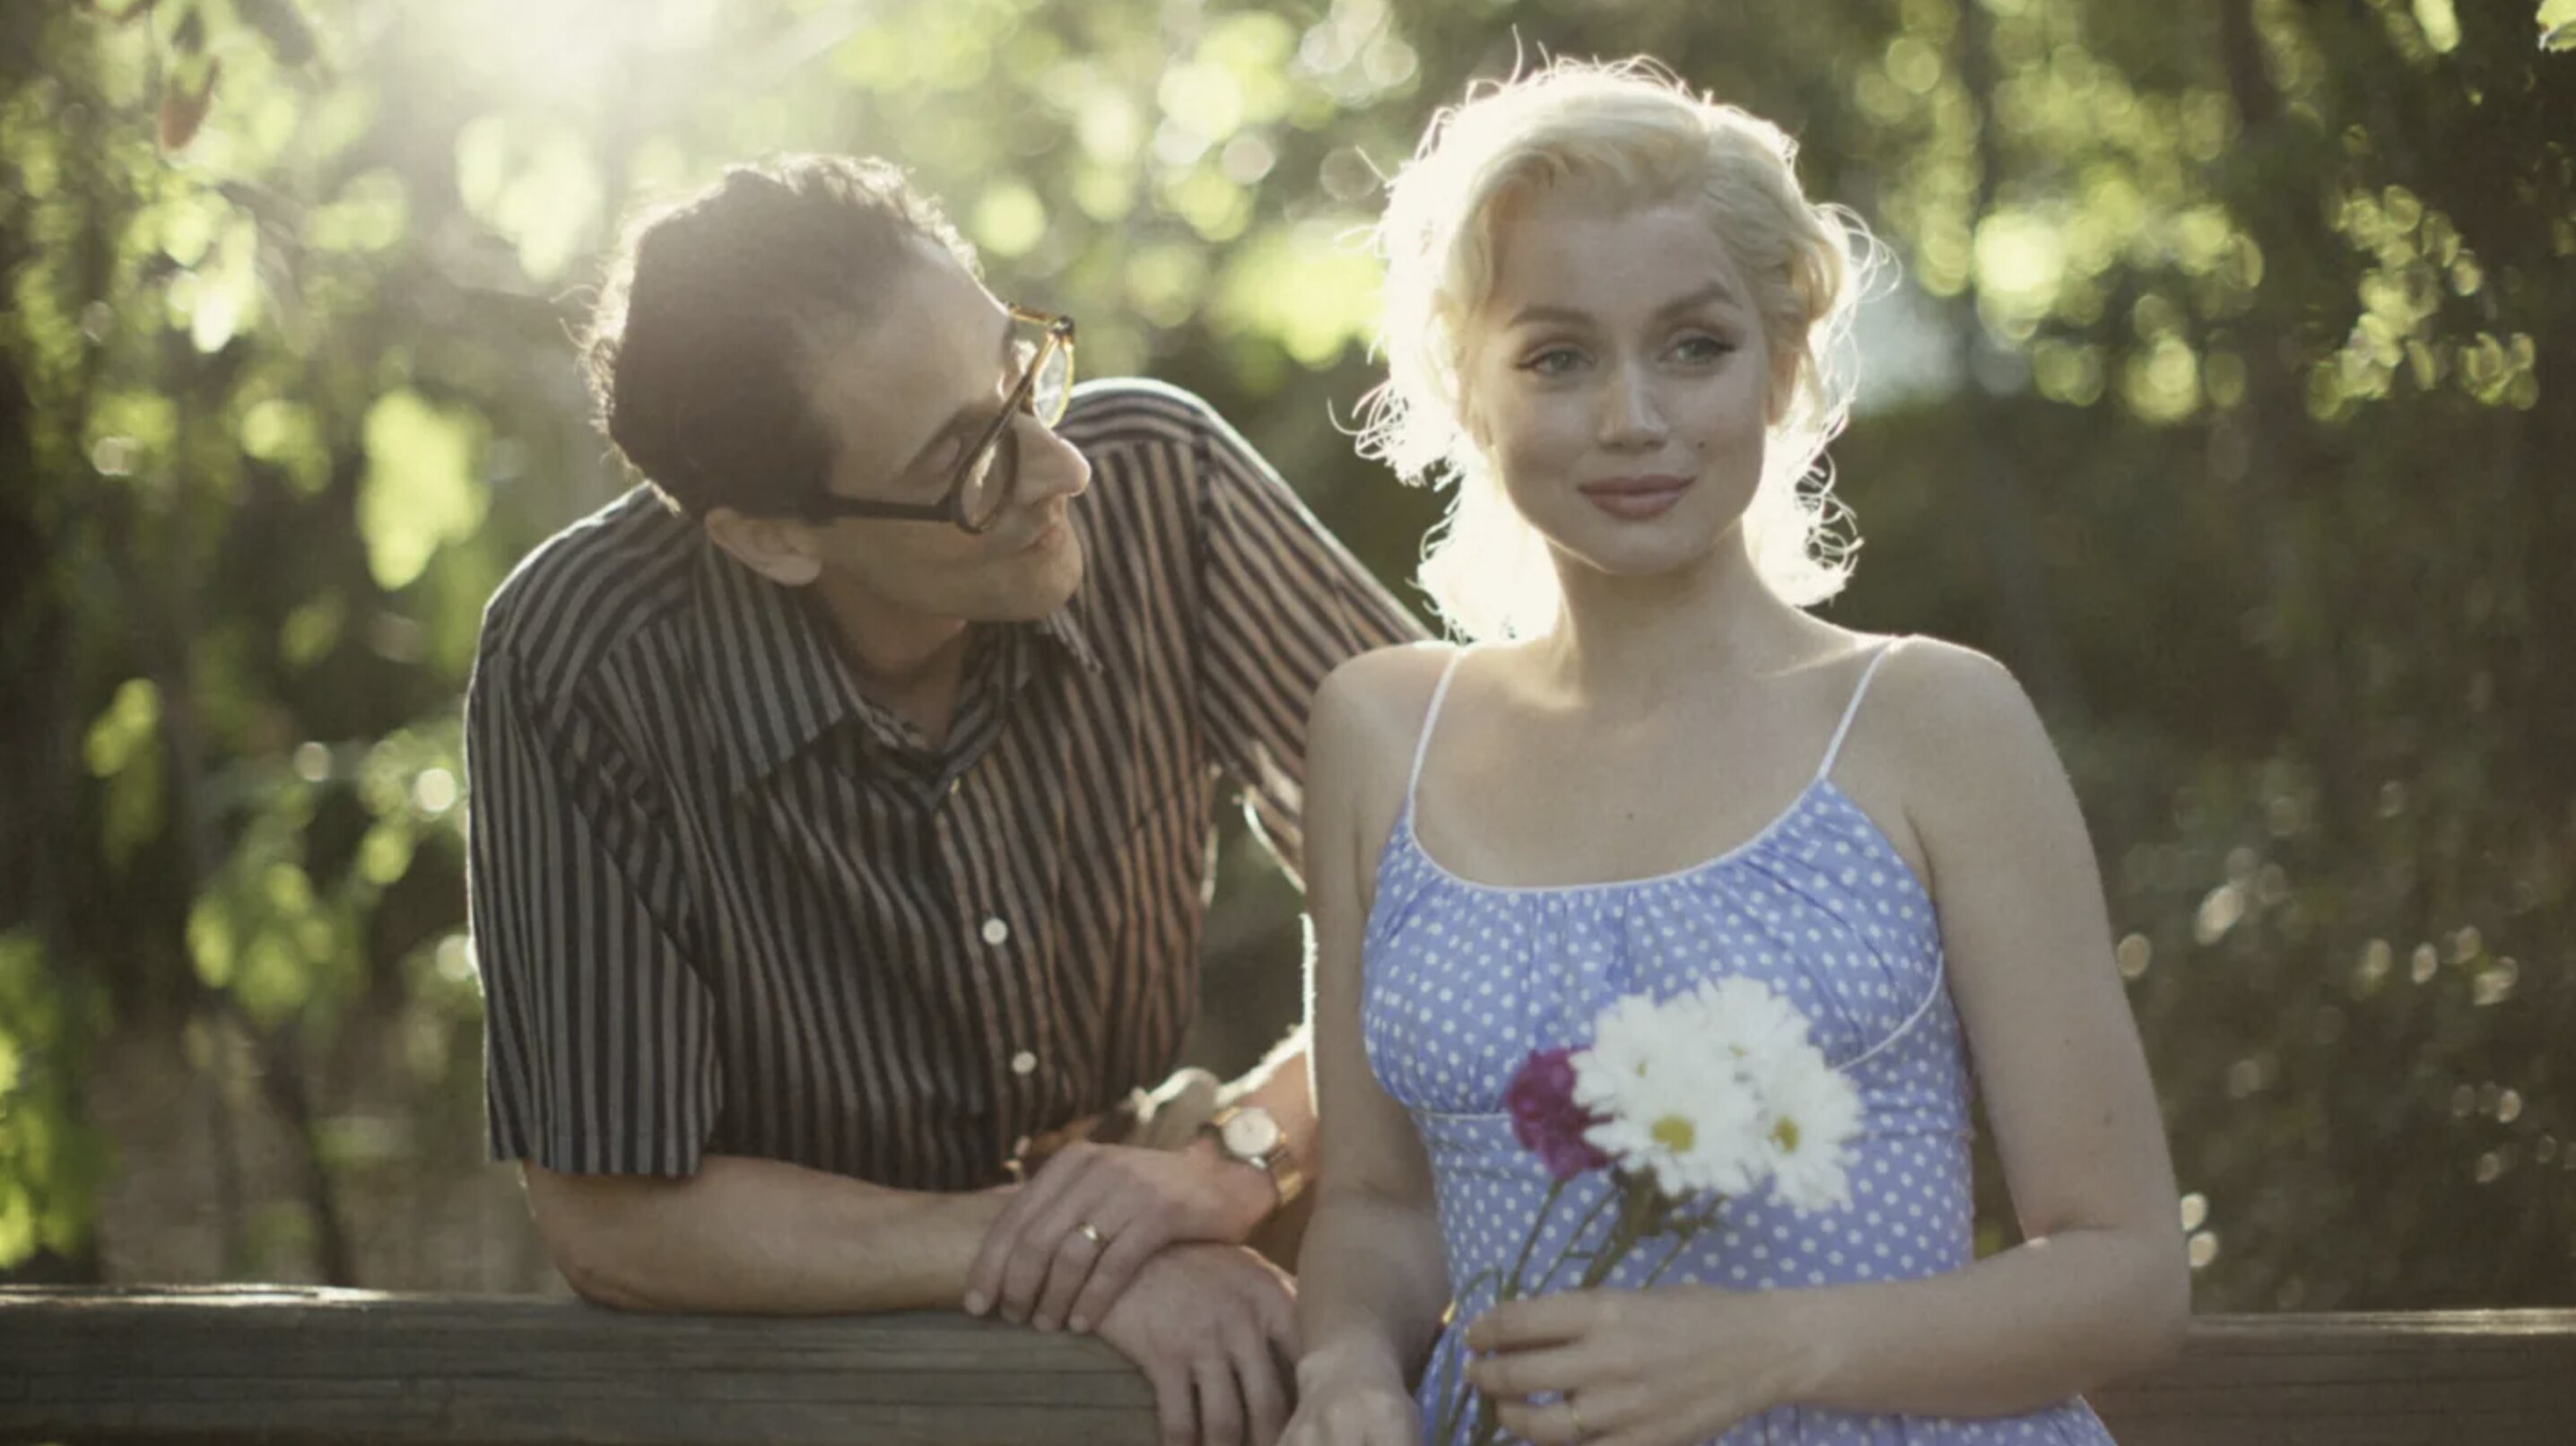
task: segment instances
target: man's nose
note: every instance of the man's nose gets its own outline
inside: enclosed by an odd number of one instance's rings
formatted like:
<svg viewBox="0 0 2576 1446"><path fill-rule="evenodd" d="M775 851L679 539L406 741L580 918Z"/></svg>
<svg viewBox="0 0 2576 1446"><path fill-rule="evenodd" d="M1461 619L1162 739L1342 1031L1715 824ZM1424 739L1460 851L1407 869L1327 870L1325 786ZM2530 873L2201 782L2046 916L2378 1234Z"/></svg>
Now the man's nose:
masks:
<svg viewBox="0 0 2576 1446"><path fill-rule="evenodd" d="M1021 429L1018 441L1021 473L1019 491L1021 501L1031 503L1046 501L1056 496L1075 496L1086 490L1091 478L1091 464L1074 446L1049 427L1030 415L1015 416L1010 424Z"/></svg>

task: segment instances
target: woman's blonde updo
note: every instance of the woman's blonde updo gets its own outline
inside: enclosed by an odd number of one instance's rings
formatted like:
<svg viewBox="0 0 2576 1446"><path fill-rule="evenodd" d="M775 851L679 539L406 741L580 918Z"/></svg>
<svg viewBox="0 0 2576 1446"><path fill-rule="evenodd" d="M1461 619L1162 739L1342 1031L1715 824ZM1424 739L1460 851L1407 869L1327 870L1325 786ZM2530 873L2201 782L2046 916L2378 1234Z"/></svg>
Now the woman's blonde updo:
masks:
<svg viewBox="0 0 2576 1446"><path fill-rule="evenodd" d="M1386 268L1381 340L1389 377L1369 398L1360 447L1411 483L1433 482L1444 469L1457 483L1448 516L1426 547L1419 580L1454 631L1472 640L1535 635L1552 626L1560 604L1559 583L1544 540L1512 508L1470 435L1462 386L1469 324L1493 285L1498 201L1567 182L1601 186L1626 203L1696 200L1744 277L1789 394L1779 400L1763 473L1743 527L1756 572L1782 600L1803 607L1831 598L1846 582L1855 545L1819 460L1848 415L1853 380L1837 355L1855 306L1867 235L1855 216L1807 201L1794 173L1795 142L1770 122L1699 96L1648 61L1611 64L1559 60L1528 76L1472 87L1464 104L1437 115L1416 156L1396 173L1375 241Z"/></svg>

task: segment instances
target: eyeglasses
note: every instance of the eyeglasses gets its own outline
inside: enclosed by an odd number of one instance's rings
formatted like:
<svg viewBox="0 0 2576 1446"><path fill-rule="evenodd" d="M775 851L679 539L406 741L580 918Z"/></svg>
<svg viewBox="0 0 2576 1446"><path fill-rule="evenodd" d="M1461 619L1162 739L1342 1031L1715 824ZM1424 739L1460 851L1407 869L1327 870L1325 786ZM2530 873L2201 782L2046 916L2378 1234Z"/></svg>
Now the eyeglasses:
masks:
<svg viewBox="0 0 2576 1446"><path fill-rule="evenodd" d="M1011 306L1013 322L1044 328L1022 374L1001 409L968 450L941 500L932 503L853 498L822 491L809 498L803 510L809 519L817 522L851 517L950 522L972 535L987 532L1013 498L1019 474L1019 446L1012 414L1025 411L1050 428L1064 416L1073 380L1075 324L1071 317Z"/></svg>

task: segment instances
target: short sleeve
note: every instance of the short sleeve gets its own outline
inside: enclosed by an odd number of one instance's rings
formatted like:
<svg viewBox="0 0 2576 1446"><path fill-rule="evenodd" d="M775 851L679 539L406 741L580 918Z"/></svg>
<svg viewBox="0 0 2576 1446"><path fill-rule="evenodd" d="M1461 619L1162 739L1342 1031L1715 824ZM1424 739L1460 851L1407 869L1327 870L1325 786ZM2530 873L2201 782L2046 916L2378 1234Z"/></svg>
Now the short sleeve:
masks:
<svg viewBox="0 0 2576 1446"><path fill-rule="evenodd" d="M1354 655L1423 638L1423 629L1360 562L1327 531L1268 463L1224 420L1199 402L1198 468L1202 571L1199 717L1220 763L1245 786L1252 818L1284 865L1302 876L1302 797L1309 707L1324 677Z"/></svg>
<svg viewBox="0 0 2576 1446"><path fill-rule="evenodd" d="M532 692L511 654L487 646L468 690L466 733L470 794L468 886L470 925L485 998L487 1109L494 1158L529 1160L561 1173L683 1176L697 1171L723 1099L708 992L671 923L680 913L666 821L654 818L649 786L610 734Z"/></svg>

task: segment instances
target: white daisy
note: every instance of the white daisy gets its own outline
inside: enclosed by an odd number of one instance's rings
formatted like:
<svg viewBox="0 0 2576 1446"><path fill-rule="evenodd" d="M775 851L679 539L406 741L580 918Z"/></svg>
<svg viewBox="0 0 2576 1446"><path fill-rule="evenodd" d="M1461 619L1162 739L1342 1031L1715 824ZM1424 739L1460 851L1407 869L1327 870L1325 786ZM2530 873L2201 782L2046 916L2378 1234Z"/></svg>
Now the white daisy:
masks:
<svg viewBox="0 0 2576 1446"><path fill-rule="evenodd" d="M1619 1100L1643 1086L1661 1063L1683 1060L1701 1044L1690 1037L1696 1023L1644 995L1623 997L1604 1010L1595 1022L1593 1045L1575 1057L1575 1102L1605 1114L1615 1112Z"/></svg>
<svg viewBox="0 0 2576 1446"><path fill-rule="evenodd" d="M1805 1046L1782 1055L1777 1069L1763 1082L1767 1124L1764 1134L1766 1165L1779 1196L1801 1214L1847 1205L1850 1195L1844 1165L1845 1146L1858 1133L1863 1109L1857 1091L1848 1078L1830 1067L1814 1047Z"/></svg>
<svg viewBox="0 0 2576 1446"><path fill-rule="evenodd" d="M1585 1137L1631 1172L1650 1175L1675 1199L1700 1190L1736 1194L1758 1185L1765 1164L1763 1104L1742 1068L1746 1055L1710 1039L1716 1000L1703 989L1660 1003L1641 997L1622 999L1605 1010L1596 1023L1593 1047L1574 1058L1576 1101L1604 1118Z"/></svg>
<svg viewBox="0 0 2576 1446"><path fill-rule="evenodd" d="M1640 996L1617 1000L1597 1020L1593 1046L1572 1057L1575 1101L1602 1118L1584 1137L1630 1172L1652 1177L1675 1200L1698 1194L1743 1195L1776 1176L1783 1198L1804 1212L1848 1199L1842 1150L1860 1123L1858 1095L1810 1043L1807 1021L1783 996L1760 981L1739 976L1713 981L1662 1003Z"/></svg>
<svg viewBox="0 0 2576 1446"><path fill-rule="evenodd" d="M1678 1201L1706 1191L1734 1197L1756 1188L1769 1165L1764 1136L1768 1121L1757 1095L1733 1063L1703 1049L1678 1059L1668 1058L1622 1093L1602 1123L1585 1132L1587 1141L1610 1154L1629 1172L1652 1175L1665 1195Z"/></svg>
<svg viewBox="0 0 2576 1446"><path fill-rule="evenodd" d="M1759 1076L1781 1052L1804 1046L1808 1038L1807 1021L1786 998L1760 981L1746 976L1730 976L1701 985L1690 997L1699 1016L1707 1044L1721 1048Z"/></svg>

